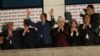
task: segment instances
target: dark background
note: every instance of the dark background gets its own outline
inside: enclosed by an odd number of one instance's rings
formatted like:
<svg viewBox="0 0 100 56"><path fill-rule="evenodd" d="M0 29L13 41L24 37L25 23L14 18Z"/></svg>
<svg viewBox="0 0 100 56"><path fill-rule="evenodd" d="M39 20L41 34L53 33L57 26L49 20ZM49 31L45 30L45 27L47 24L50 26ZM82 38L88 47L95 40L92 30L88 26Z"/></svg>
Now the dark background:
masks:
<svg viewBox="0 0 100 56"><path fill-rule="evenodd" d="M68 5L81 4L87 4L96 3L100 3L100 0L65 0L65 4Z"/></svg>
<svg viewBox="0 0 100 56"><path fill-rule="evenodd" d="M0 0L0 8L2 8L2 0Z"/></svg>
<svg viewBox="0 0 100 56"><path fill-rule="evenodd" d="M35 7L35 8L39 7L43 7L43 0L0 0L0 8L22 8ZM100 3L100 0L65 0L65 5L69 5L80 4L87 4L96 3Z"/></svg>
<svg viewBox="0 0 100 56"><path fill-rule="evenodd" d="M33 7L37 8L35 7L43 7L43 0L2 0L2 8L22 8Z"/></svg>

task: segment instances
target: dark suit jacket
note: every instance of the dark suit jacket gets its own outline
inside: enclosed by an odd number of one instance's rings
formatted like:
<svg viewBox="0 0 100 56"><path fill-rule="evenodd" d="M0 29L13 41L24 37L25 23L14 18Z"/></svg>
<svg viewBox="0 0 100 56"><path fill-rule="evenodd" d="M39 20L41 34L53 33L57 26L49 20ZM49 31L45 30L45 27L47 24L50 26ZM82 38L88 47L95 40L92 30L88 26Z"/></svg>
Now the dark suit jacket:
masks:
<svg viewBox="0 0 100 56"><path fill-rule="evenodd" d="M36 42L39 42L42 37L45 44L51 44L52 43L51 34L50 35L51 30L53 27L53 26L55 23L54 17L51 17L51 21L47 21L46 19L46 23L43 25L42 26L42 22L34 23L29 19L27 20L29 20L29 24L32 26L37 28L38 30L38 41Z"/></svg>
<svg viewBox="0 0 100 56"><path fill-rule="evenodd" d="M99 26L100 22L100 15L97 13L95 13L90 16L91 17L91 21L90 22L94 31L94 33Z"/></svg>
<svg viewBox="0 0 100 56"><path fill-rule="evenodd" d="M10 38L12 39L8 38L8 31L4 31L3 33L4 41L3 45L3 49L19 49L20 47L20 43L19 32L15 31L12 32L13 34L14 35ZM10 40L12 41L12 44L10 44Z"/></svg>
<svg viewBox="0 0 100 56"><path fill-rule="evenodd" d="M70 34L69 42L70 46L80 46L81 44L80 45L81 40L80 42L80 35L78 30L78 36L77 34L76 36L77 33L75 32L74 31L72 37Z"/></svg>
<svg viewBox="0 0 100 56"><path fill-rule="evenodd" d="M83 30L83 25L82 23L79 27L79 32L81 40L81 44L84 45L94 45L95 43L95 38L96 38L94 34L93 29L88 27L84 29ZM89 39L86 39L86 36L88 33Z"/></svg>
<svg viewBox="0 0 100 56"><path fill-rule="evenodd" d="M24 30L23 28L20 32L21 44L21 48L32 48L36 47L37 35L37 30L36 32L35 28L29 28L29 32L25 33L25 35L23 35Z"/></svg>

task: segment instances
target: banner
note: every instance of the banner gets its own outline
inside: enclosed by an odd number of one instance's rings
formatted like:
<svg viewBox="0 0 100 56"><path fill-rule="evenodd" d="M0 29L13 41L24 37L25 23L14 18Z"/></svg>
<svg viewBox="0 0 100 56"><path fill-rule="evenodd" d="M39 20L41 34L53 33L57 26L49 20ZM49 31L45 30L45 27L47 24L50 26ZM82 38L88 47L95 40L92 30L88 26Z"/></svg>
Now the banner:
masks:
<svg viewBox="0 0 100 56"><path fill-rule="evenodd" d="M23 20L26 19L26 9L10 9L6 10L0 10L0 32L1 32L3 25L8 22L14 22L14 29L18 28L19 27L23 27ZM40 15L42 12L42 8L29 8L30 12L31 12L30 17L33 21L37 21L40 20Z"/></svg>

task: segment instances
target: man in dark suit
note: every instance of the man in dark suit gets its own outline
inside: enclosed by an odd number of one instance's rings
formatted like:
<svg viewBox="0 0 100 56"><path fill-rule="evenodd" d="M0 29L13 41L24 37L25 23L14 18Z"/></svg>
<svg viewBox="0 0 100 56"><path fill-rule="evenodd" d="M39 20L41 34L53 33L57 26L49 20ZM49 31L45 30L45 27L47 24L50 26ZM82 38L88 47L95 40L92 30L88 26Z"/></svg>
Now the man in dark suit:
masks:
<svg viewBox="0 0 100 56"><path fill-rule="evenodd" d="M38 44L38 47L50 47L52 43L52 38L50 33L52 28L55 23L55 21L53 15L53 9L50 11L51 21L48 21L47 18L47 14L46 13L42 13L40 16L41 22L37 22L37 23L32 22L30 18L29 17L30 13L28 9L26 13L27 13L27 18L29 22L30 25L37 28L38 32L38 42L37 40Z"/></svg>
<svg viewBox="0 0 100 56"><path fill-rule="evenodd" d="M35 48L36 46L37 36L37 32L35 28L31 28L29 27L29 23L27 19L25 19L23 23L24 25L24 30L23 28L20 32L21 44L21 48Z"/></svg>
<svg viewBox="0 0 100 56"><path fill-rule="evenodd" d="M81 44L84 45L94 45L95 43L95 36L93 30L91 26L90 21L91 20L90 15L86 14L84 17L83 22L84 23L79 26L79 32L81 40L80 38L81 41Z"/></svg>
<svg viewBox="0 0 100 56"><path fill-rule="evenodd" d="M91 19L90 23L93 29L93 30L95 33L94 32L96 39L97 37L96 44L100 43L98 41L99 38L98 35L99 34L95 31L99 28L100 20L100 15L97 13L95 13L94 6L92 5L88 5L87 8L87 13L90 15ZM100 40L99 40L99 41L100 41Z"/></svg>
<svg viewBox="0 0 100 56"><path fill-rule="evenodd" d="M18 35L19 35L18 32L13 29L13 22L8 22L7 25L7 30L3 31L3 33L2 33L4 38L3 49L19 49L20 47L20 39Z"/></svg>
<svg viewBox="0 0 100 56"><path fill-rule="evenodd" d="M92 27L94 30L95 32L96 28L100 27L99 26L100 16L98 13L95 13L94 8L94 6L92 5L88 5L87 8L87 14L89 14L91 18L90 24L91 22Z"/></svg>

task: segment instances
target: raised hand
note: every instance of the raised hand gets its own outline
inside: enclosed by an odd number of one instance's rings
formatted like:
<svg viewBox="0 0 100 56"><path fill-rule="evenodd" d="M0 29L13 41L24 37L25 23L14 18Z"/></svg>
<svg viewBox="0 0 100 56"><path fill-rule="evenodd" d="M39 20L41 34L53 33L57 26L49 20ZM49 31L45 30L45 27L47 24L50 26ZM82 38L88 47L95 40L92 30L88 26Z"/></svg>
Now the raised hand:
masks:
<svg viewBox="0 0 100 56"><path fill-rule="evenodd" d="M52 8L49 12L49 15L52 16L53 16L53 10Z"/></svg>
<svg viewBox="0 0 100 56"><path fill-rule="evenodd" d="M29 17L30 13L29 9L26 9L26 13L27 19Z"/></svg>

